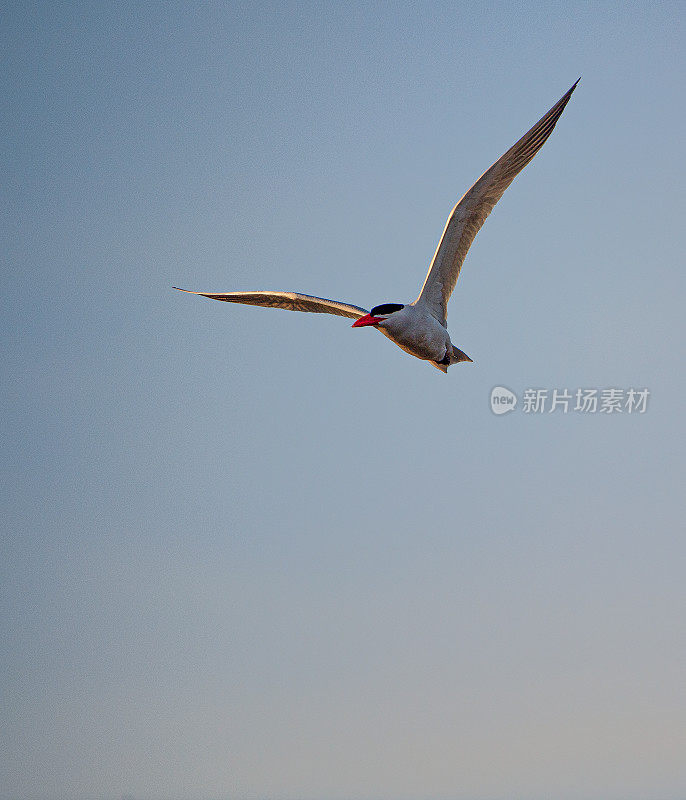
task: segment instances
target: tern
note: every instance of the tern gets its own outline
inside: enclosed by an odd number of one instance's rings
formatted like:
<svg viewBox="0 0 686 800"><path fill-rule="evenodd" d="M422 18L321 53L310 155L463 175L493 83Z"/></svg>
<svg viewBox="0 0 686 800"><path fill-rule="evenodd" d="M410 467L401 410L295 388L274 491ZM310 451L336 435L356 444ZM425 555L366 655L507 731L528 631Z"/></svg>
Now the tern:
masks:
<svg viewBox="0 0 686 800"><path fill-rule="evenodd" d="M228 293L193 292L177 287L173 288L215 300L296 311L331 314L355 319L352 327L374 327L410 355L428 362L445 373L452 364L473 361L464 352L453 345L447 330L447 305L456 283L469 247L495 205L516 176L535 156L549 137L578 83L580 78L540 120L481 176L459 201L450 214L417 300L407 304L387 302L375 306L370 311L355 305L299 293L276 291L243 291Z"/></svg>

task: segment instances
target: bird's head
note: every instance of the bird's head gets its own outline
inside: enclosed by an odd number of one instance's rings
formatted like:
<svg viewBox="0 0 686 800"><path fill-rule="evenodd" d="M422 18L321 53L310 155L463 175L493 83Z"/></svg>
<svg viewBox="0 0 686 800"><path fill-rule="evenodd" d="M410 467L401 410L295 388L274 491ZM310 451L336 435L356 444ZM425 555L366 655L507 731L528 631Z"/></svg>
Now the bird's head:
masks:
<svg viewBox="0 0 686 800"><path fill-rule="evenodd" d="M370 313L357 319L353 324L352 327L374 326L377 327L386 321L390 317L397 312L402 310L405 306L403 304L391 303L386 303L373 308Z"/></svg>

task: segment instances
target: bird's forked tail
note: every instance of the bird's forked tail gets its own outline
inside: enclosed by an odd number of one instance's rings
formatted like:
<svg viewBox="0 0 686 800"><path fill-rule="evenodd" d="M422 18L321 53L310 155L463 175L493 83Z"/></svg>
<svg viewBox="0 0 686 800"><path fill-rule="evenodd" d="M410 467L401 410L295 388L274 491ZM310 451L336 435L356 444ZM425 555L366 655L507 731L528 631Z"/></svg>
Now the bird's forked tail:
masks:
<svg viewBox="0 0 686 800"><path fill-rule="evenodd" d="M453 351L450 363L451 365L455 363L464 362L464 361L471 362L473 361L468 355L453 345Z"/></svg>
<svg viewBox="0 0 686 800"><path fill-rule="evenodd" d="M430 362L444 373L447 373L448 367L456 363L467 361L472 363L472 359L464 352L452 345L452 354L449 363L445 362Z"/></svg>

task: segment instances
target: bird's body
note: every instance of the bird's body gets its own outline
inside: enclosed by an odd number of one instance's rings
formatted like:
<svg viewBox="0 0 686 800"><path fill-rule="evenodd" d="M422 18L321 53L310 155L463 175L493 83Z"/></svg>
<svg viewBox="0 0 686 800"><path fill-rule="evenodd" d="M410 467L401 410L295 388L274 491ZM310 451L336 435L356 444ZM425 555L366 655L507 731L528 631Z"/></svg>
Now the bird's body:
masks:
<svg viewBox="0 0 686 800"><path fill-rule="evenodd" d="M424 306L415 302L404 306L375 327L406 352L422 360L426 360L438 364L443 364L452 352L452 344L447 329L426 310Z"/></svg>
<svg viewBox="0 0 686 800"><path fill-rule="evenodd" d="M420 359L437 362L441 362L452 349L449 333L446 328L431 315L423 306L412 303L405 306L377 326L387 337L408 353Z"/></svg>
<svg viewBox="0 0 686 800"><path fill-rule="evenodd" d="M374 307L370 313L359 306L298 293L267 291L220 293L191 292L210 298L230 302L317 313L326 313L355 319L353 327L374 326L406 352L419 359L428 361L445 373L451 364L472 360L452 344L447 328L447 304L457 281L462 264L472 241L497 202L515 177L532 159L548 138L579 81L514 145L484 173L459 201L449 217L419 296L409 304L387 303Z"/></svg>

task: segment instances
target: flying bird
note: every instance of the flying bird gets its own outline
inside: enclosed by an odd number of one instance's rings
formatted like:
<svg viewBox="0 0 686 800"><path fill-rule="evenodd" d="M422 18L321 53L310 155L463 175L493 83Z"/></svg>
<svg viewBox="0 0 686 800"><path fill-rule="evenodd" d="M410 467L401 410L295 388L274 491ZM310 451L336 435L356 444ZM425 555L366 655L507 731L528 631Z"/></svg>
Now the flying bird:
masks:
<svg viewBox="0 0 686 800"><path fill-rule="evenodd" d="M355 319L352 327L374 327L409 354L427 361L445 373L451 364L473 360L452 344L447 328L447 304L455 286L469 247L495 205L516 176L533 158L549 137L578 83L580 78L535 125L484 173L464 195L451 212L418 298L409 304L384 302L372 308L370 312L360 306L299 293L276 291L247 291L224 293L188 292L215 300L296 311L331 314Z"/></svg>

